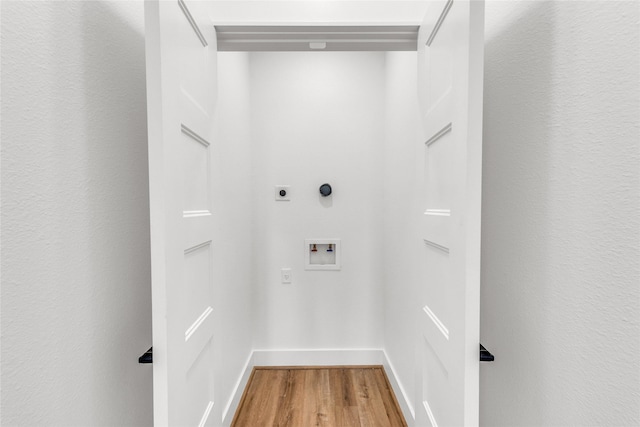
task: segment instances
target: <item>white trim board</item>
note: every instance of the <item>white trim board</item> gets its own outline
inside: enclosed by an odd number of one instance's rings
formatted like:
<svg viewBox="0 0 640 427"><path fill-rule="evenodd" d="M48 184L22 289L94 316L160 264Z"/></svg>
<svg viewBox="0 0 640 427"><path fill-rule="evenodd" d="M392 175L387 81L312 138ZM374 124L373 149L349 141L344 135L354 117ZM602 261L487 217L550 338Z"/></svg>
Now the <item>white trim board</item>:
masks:
<svg viewBox="0 0 640 427"><path fill-rule="evenodd" d="M415 424L415 411L408 396L409 395L398 378L395 370L385 351L383 349L384 361L383 365L391 386L408 425L411 426Z"/></svg>
<svg viewBox="0 0 640 427"><path fill-rule="evenodd" d="M395 370L383 349L316 349L312 350L298 349L289 349L285 350L254 350L248 359L243 372L240 376L223 414L222 426L229 426L232 420L252 371L255 366L336 366L359 365L382 365L384 368L394 393L405 418L409 426L413 426L415 418L413 408L403 387L396 376Z"/></svg>
<svg viewBox="0 0 640 427"><path fill-rule="evenodd" d="M384 352L380 349L316 349L312 350L296 349L289 349L287 350L254 350L253 354L255 366L315 366L348 365L379 365L384 363Z"/></svg>
<svg viewBox="0 0 640 427"><path fill-rule="evenodd" d="M336 23L332 25L316 25L312 26L294 25L216 25L217 41L217 47L219 51L312 51L316 50L333 51L416 51L419 25L348 25Z"/></svg>
<svg viewBox="0 0 640 427"><path fill-rule="evenodd" d="M252 352L246 362L242 374L240 375L226 406L222 414L222 425L226 427L230 425L240 402L240 400L245 389L254 366L255 366L254 359L254 352Z"/></svg>

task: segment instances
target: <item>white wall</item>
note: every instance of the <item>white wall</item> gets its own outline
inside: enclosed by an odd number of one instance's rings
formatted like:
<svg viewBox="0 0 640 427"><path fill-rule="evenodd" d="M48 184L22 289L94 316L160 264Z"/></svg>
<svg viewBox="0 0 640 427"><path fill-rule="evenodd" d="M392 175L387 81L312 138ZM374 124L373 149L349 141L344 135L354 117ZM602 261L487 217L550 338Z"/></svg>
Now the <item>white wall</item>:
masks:
<svg viewBox="0 0 640 427"><path fill-rule="evenodd" d="M371 23L406 23L418 25L425 13L427 4L424 0L304 0L214 0L212 4L212 15L216 24L231 23L283 23L290 22L299 24L306 23L310 24L343 22L354 23L358 22Z"/></svg>
<svg viewBox="0 0 640 427"><path fill-rule="evenodd" d="M151 365L138 365L137 358L151 346L151 316L143 5L139 2L2 2L2 190L2 311L2 425L94 425L148 425L152 424Z"/></svg>
<svg viewBox="0 0 640 427"><path fill-rule="evenodd" d="M253 238L252 220L250 102L249 55L245 53L228 53L218 54L218 103L215 116L216 122L216 134L212 145L215 159L211 169L214 176L214 212L218 219L216 226L213 248L214 254L213 278L216 322L217 326L214 332L214 349L216 356L214 392L216 405L213 419L222 419L227 413L229 404L252 350L253 330L252 290L253 274L251 267ZM230 417L236 408L230 408Z"/></svg>
<svg viewBox="0 0 640 427"><path fill-rule="evenodd" d="M421 212L416 198L421 180L417 176L419 169L417 162L423 161L423 144L417 92L417 57L415 52L387 52L386 57L386 104L384 158L384 206L383 213L384 227L384 298L385 304L384 347L407 402L415 409L416 383L416 339L418 334L416 328L416 316L419 310L418 299L421 294L420 287L424 285L425 271L419 268L421 260L416 258L422 253L422 241L415 236L419 235L415 212Z"/></svg>
<svg viewBox="0 0 640 427"><path fill-rule="evenodd" d="M376 52L267 53L251 53L251 117L252 121L254 212L255 229L254 250L256 286L254 297L256 329L255 348L264 349L381 348L383 317L381 285L383 241L382 236L382 155L384 132L384 54ZM304 238L342 238L342 269L338 271L304 271ZM291 202L274 201L275 184L291 184ZM327 200L321 197L317 189L324 181L332 184L334 193ZM282 267L292 268L293 284L281 284L280 271Z"/></svg>
<svg viewBox="0 0 640 427"><path fill-rule="evenodd" d="M639 310L640 221L639 38L639 7L637 2L488 2L487 9L483 207L482 342L496 355L496 362L481 366L481 424L486 425L606 425L627 426L640 424L640 342Z"/></svg>
<svg viewBox="0 0 640 427"><path fill-rule="evenodd" d="M640 425L638 282L639 254L638 5L632 2L488 2L487 23L483 233L482 342L496 354L496 362L481 366L481 422L485 425ZM137 357L151 345L143 21L142 2L18 2L2 1L2 290L1 408L3 425L151 425L151 367L137 364ZM413 397L409 304L414 287L406 256L396 250L408 236L411 222L403 220L411 191L399 184L412 181L411 152L395 148L411 140L414 117L402 100L414 84L407 70L412 59L402 52L386 55L375 53L326 53L225 55L220 59L222 120L235 126L219 129L220 183L220 215L228 221L218 230L219 248L236 260L216 269L218 289L220 319L235 327L216 331L216 340L225 346L216 382L216 410L221 417L250 348L249 332L256 331L256 348L385 347L402 384ZM303 272L303 238L343 237L345 255L342 272ZM274 203L273 184L292 184L293 202ZM327 180L334 185L333 207L322 205L316 187ZM280 285L280 267L293 267L294 285ZM390 103L404 109L383 111L385 93ZM251 185L253 193L235 190Z"/></svg>

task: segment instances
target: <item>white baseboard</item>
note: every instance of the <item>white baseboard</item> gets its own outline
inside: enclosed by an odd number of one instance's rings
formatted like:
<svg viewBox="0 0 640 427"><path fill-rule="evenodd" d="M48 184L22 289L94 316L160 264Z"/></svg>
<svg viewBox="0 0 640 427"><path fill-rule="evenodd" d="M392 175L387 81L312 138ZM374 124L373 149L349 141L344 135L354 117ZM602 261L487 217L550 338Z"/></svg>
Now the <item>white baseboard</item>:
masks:
<svg viewBox="0 0 640 427"><path fill-rule="evenodd" d="M354 365L379 365L384 363L384 352L380 349L315 349L311 350L297 349L290 349L286 350L257 350L253 351L255 366L309 366Z"/></svg>
<svg viewBox="0 0 640 427"><path fill-rule="evenodd" d="M386 353L382 349L385 361L383 365L387 374L388 378L406 421L409 426L413 426L415 423L415 412L408 394L398 379L397 374Z"/></svg>
<svg viewBox="0 0 640 427"><path fill-rule="evenodd" d="M233 417L240 402L240 400L245 389L252 371L255 364L253 361L254 357L253 351L245 364L242 374L239 378L235 386L225 409L224 410L222 418L223 426L229 426L233 419Z"/></svg>
<svg viewBox="0 0 640 427"><path fill-rule="evenodd" d="M254 366L333 366L356 365L383 365L401 409L408 424L413 425L414 413L404 389L398 380L394 369L383 349L316 349L312 350L298 349L289 349L287 350L254 350L248 359L243 372L238 381L231 397L223 414L223 426L229 426L237 408Z"/></svg>

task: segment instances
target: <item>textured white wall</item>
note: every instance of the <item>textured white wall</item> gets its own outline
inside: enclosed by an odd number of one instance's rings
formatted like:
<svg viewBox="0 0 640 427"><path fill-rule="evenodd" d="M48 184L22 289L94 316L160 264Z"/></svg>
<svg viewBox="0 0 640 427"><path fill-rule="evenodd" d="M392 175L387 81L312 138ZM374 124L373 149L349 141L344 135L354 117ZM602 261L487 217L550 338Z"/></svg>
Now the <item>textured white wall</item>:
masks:
<svg viewBox="0 0 640 427"><path fill-rule="evenodd" d="M416 199L421 180L417 175L420 169L418 163L423 161L422 132L417 93L417 58L415 52L388 52L386 56L386 104L384 156L384 207L383 212L384 228L384 298L385 304L384 347L408 402L415 408L416 364L416 318L419 308L417 301L426 278L424 269L418 267L424 260L416 258L422 253L422 241L418 238L420 229L416 220L420 207Z"/></svg>
<svg viewBox="0 0 640 427"><path fill-rule="evenodd" d="M148 425L152 424L151 365L139 365L136 358L151 346L150 277L143 2L42 2L2 1L2 190L2 366L2 425L95 425Z"/></svg>
<svg viewBox="0 0 640 427"><path fill-rule="evenodd" d="M482 342L496 355L496 362L481 367L481 423L488 426L543 425L640 425L640 330L639 321L640 209L639 6L637 2L488 2L487 7L483 206Z"/></svg>
<svg viewBox="0 0 640 427"><path fill-rule="evenodd" d="M639 254L638 4L633 2L488 2L487 19L483 249L482 339L498 358L481 369L481 422L486 425L639 425ZM137 364L137 356L150 345L150 298L142 3L136 2L2 2L2 425L151 425L151 368ZM390 255L384 292L381 287L381 262L402 240L407 224L381 231L381 209L390 227L410 203L399 183L410 179L411 169L401 169L384 183L379 172L409 161L409 154L382 143L383 104L384 56L373 53L347 54L351 61L313 62L326 52L294 64L291 56L253 55L254 114L260 111L253 143L253 215L257 239L252 249L245 194L224 186L220 191L232 204L222 213L237 226L221 231L222 245L240 259L255 257L257 347L382 347L382 312L386 313L385 345L404 386L410 389L410 347L404 338L411 285L404 257ZM302 239L311 234L345 238L346 268L342 273L302 272ZM249 329L249 269L241 262L217 269L220 281L238 279L219 290L234 304L219 309L244 331ZM215 390L223 409L249 346L248 336L221 329L216 336L231 351L218 354L229 372L219 372ZM246 126L219 135L228 172L243 186L246 182ZM228 120L245 122L247 93L222 61L221 74L234 83L227 88ZM404 92L412 82L399 80L404 71L393 66L410 60L397 53L389 57L386 83ZM325 179L337 184L333 208L320 208L315 187ZM276 204L272 197L274 183L293 184L294 202ZM347 111L347 141L335 137L340 112ZM302 89L313 87L323 107L312 111ZM279 268L293 267L294 285L280 285ZM410 116L387 116L387 124L398 131ZM248 58L239 56L229 60L237 71ZM328 147L342 156L330 159L321 151ZM387 88L388 99L399 101L401 95ZM375 190L385 186L384 208ZM299 84L297 92L283 88L292 82ZM236 152L230 144L238 138L242 148Z"/></svg>
<svg viewBox="0 0 640 427"><path fill-rule="evenodd" d="M254 304L256 325L255 348L263 349L381 348L383 317L381 293L382 253L382 155L384 128L384 54L376 52L251 53L251 87L253 151L253 175L255 230L254 251L256 284ZM304 238L342 238L342 271L304 271ZM276 202L273 197L275 184L291 184L291 202ZM330 199L322 199L317 189L324 182L331 183L334 192ZM292 268L294 284L281 284L280 271L284 267Z"/></svg>
<svg viewBox="0 0 640 427"><path fill-rule="evenodd" d="M216 401L214 419L221 419L226 414L227 406L252 350L253 329L252 288L253 272L251 268L253 239L252 220L250 104L249 54L227 52L218 54L218 103L215 116L217 131L212 145L215 159L211 169L214 176L214 212L219 220L216 225L213 250L215 262L213 269L214 295L216 305L214 311L219 321L214 334L214 346L216 357L214 392Z"/></svg>

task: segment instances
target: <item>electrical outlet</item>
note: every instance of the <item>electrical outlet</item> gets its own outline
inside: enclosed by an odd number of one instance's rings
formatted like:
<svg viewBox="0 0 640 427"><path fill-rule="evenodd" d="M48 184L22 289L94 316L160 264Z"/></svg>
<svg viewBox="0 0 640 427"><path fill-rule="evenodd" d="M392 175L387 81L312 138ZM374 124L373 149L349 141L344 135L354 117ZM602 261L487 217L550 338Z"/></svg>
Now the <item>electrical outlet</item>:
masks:
<svg viewBox="0 0 640 427"><path fill-rule="evenodd" d="M289 268L282 268L281 271L281 282L284 284L291 284L292 282L292 276L291 269Z"/></svg>

